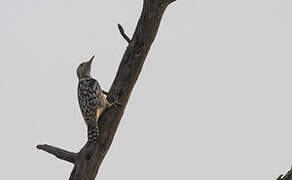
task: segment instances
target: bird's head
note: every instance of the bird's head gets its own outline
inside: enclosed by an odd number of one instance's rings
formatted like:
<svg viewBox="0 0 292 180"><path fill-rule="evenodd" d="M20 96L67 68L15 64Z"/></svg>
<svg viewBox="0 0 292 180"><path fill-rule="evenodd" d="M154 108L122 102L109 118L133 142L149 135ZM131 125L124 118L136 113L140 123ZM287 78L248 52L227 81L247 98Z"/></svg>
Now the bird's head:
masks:
<svg viewBox="0 0 292 180"><path fill-rule="evenodd" d="M77 75L79 79L79 80L85 78L89 78L92 76L90 75L92 60L94 59L94 55L89 61L83 62L78 66L77 71Z"/></svg>

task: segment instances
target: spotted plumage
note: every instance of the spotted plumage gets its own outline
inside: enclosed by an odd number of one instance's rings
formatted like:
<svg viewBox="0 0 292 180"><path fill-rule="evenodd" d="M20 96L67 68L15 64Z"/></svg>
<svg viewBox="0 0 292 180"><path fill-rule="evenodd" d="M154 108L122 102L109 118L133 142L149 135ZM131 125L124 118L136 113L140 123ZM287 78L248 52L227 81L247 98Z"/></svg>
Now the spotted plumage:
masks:
<svg viewBox="0 0 292 180"><path fill-rule="evenodd" d="M101 105L102 104L101 100L103 95L100 88L99 84L95 79L91 78L84 78L79 81L78 88L78 95L79 105L84 119L88 127L88 139L89 143L94 142L96 142L99 134L98 130L97 121L98 119L97 114L97 110Z"/></svg>

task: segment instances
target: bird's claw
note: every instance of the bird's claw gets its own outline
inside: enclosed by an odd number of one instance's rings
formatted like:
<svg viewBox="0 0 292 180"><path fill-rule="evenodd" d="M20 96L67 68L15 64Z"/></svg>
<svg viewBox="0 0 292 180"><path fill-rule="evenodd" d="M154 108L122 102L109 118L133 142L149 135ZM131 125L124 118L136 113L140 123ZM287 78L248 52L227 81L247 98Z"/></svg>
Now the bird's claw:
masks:
<svg viewBox="0 0 292 180"><path fill-rule="evenodd" d="M104 90L102 90L102 93L107 96L108 96L109 92L108 92Z"/></svg>

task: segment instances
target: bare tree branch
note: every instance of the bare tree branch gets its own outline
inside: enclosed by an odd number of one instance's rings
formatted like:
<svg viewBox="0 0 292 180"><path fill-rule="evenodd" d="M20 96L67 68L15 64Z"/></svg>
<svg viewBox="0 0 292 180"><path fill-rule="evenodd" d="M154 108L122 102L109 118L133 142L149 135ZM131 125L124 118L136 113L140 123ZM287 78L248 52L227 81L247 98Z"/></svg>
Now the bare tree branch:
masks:
<svg viewBox="0 0 292 180"><path fill-rule="evenodd" d="M120 32L120 33L125 40L129 43L131 42L131 39L125 34L124 29L121 24L118 24L118 28Z"/></svg>
<svg viewBox="0 0 292 180"><path fill-rule="evenodd" d="M69 162L74 163L77 157L77 154L75 153L70 152L56 147L45 144L43 145L37 145L37 149L39 149L54 155L58 158L62 160L68 161Z"/></svg>
<svg viewBox="0 0 292 180"><path fill-rule="evenodd" d="M141 14L133 35L131 40L124 32L123 26L119 25L120 32L129 44L124 54L114 81L107 96L107 101L112 102L117 99L124 106L119 106L116 108L109 108L99 117L98 125L100 132L99 140L95 146L88 146L88 144L83 147L78 154L71 153L52 146L44 145L39 145L36 147L54 155L61 159L74 163L74 167L71 173L69 180L94 180L98 172L100 166L111 145L115 134L134 86L143 66L144 62L158 31L161 20L165 10L167 7L173 0L144 0L143 7Z"/></svg>
<svg viewBox="0 0 292 180"><path fill-rule="evenodd" d="M126 35L122 26L118 24L119 31L123 37L129 44L124 54L114 81L108 93L103 91L107 96L107 99L111 102L118 98L119 102L124 105L117 108L110 108L103 113L98 121L100 130L100 136L97 144L92 146L87 144L81 149L79 153L73 153L48 145L38 145L37 148L45 151L54 155L58 158L75 164L71 174L69 180L94 180L101 164L110 147L130 96L137 79L140 73L145 60L159 28L160 22L165 10L174 0L143 0L143 8L139 20L132 38L131 39ZM285 175L280 175L276 180L292 180L292 169Z"/></svg>

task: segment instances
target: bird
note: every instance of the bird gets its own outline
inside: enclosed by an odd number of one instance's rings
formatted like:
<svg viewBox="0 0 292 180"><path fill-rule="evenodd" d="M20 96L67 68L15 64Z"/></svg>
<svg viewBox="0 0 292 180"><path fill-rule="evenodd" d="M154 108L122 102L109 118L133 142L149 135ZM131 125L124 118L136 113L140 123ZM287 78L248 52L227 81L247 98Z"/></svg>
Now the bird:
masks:
<svg viewBox="0 0 292 180"><path fill-rule="evenodd" d="M114 105L122 105L117 100L112 103L108 102L105 96L107 93L106 91L102 90L97 80L91 77L91 66L94 56L88 61L80 63L77 69L77 74L79 82L78 83L78 91L77 89L78 100L81 112L87 126L88 140L89 144L96 144L98 140L99 134L98 124L98 120L101 115L106 109L111 107Z"/></svg>

